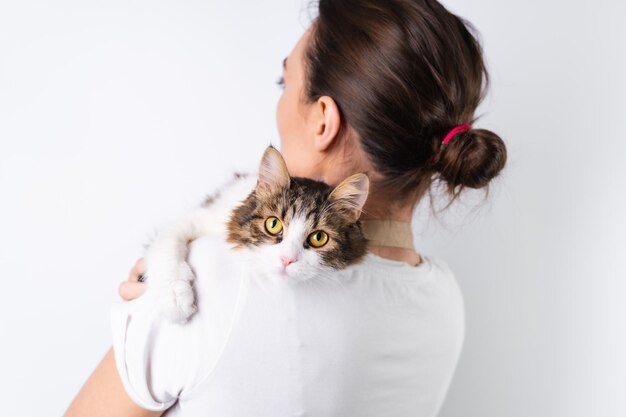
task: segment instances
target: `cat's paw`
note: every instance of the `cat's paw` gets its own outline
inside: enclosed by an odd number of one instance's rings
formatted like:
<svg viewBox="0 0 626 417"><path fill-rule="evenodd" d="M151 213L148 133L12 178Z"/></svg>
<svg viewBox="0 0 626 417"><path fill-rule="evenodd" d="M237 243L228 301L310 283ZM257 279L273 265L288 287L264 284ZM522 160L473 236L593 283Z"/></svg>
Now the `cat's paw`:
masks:
<svg viewBox="0 0 626 417"><path fill-rule="evenodd" d="M158 310L163 317L170 321L180 323L184 323L197 311L197 307L195 303L195 295L190 281L182 279L176 279L168 282L164 285L158 288L156 294Z"/></svg>
<svg viewBox="0 0 626 417"><path fill-rule="evenodd" d="M192 287L192 282L196 279L193 271L189 264L183 261L172 260L170 256L162 256L158 257L148 257L147 269L146 272L148 288L148 292L156 297L156 308L158 313L168 321L182 323L186 321L197 311L197 307L194 303L195 297Z"/></svg>

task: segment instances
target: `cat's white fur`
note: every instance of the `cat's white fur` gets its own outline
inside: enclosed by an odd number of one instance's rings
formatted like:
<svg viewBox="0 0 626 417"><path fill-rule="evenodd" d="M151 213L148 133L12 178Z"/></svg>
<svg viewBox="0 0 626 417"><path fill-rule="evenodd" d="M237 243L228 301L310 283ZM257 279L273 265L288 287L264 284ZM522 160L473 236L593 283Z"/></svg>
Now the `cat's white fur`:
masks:
<svg viewBox="0 0 626 417"><path fill-rule="evenodd" d="M196 310L195 297L192 288L192 282L195 277L187 261L189 243L194 240L206 235L222 236L226 237L226 224L233 209L250 194L257 182L257 175L245 175L239 177L222 189L210 204L196 209L180 221L161 230L148 249L145 257L146 265L147 287L145 296L156 298L156 307L165 318L171 321L182 322L189 318Z"/></svg>

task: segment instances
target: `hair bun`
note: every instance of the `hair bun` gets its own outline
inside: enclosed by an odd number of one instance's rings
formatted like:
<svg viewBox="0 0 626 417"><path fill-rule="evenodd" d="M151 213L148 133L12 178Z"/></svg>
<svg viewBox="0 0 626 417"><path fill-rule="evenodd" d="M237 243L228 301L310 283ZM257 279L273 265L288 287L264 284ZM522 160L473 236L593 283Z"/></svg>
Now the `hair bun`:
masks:
<svg viewBox="0 0 626 417"><path fill-rule="evenodd" d="M434 168L440 173L440 177L448 183L450 189L453 193L457 186L467 187L476 189L485 187L492 179L498 175L505 165L507 157L506 146L498 135L486 129L473 129L457 134L451 141L444 146Z"/></svg>

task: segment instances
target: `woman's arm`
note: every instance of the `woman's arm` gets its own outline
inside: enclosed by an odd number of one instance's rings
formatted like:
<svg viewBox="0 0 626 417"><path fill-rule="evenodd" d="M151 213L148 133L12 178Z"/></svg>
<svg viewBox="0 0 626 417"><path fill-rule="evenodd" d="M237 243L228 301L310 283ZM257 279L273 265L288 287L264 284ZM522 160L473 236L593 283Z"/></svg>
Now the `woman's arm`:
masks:
<svg viewBox="0 0 626 417"><path fill-rule="evenodd" d="M114 350L110 348L70 405L63 417L154 417L161 416L164 411L152 411L141 408L130 399L123 386L115 365Z"/></svg>
<svg viewBox="0 0 626 417"><path fill-rule="evenodd" d="M116 368L113 349L109 348L104 357L77 395L63 417L102 417L106 416L141 417L154 417L162 415L163 411L152 411L141 408L130 399L123 386ZM138 281L138 277L145 272L145 264L143 258L140 258L131 270L127 281L121 284L119 288L120 296L126 300L131 300L141 295L145 290L145 284Z"/></svg>

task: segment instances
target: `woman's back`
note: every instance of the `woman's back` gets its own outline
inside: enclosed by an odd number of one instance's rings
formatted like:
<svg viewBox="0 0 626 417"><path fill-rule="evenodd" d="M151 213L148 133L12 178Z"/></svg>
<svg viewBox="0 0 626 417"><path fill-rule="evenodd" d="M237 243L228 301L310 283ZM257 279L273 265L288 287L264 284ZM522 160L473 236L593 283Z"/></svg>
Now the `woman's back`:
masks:
<svg viewBox="0 0 626 417"><path fill-rule="evenodd" d="M144 408L161 409L169 408L167 416L381 416L434 416L443 400L461 349L464 331L463 301L455 279L445 262L428 256L418 267L368 254L363 263L337 272L333 279L315 280L295 285L285 283L271 284L251 270L219 238L202 238L193 243L189 259L197 275L196 286L199 311L185 326L157 322L142 300L116 305L112 309L114 344L118 368L130 397Z"/></svg>
<svg viewBox="0 0 626 417"><path fill-rule="evenodd" d="M235 261L221 242L209 239L194 243L193 263L196 270L199 311L186 326L155 323L144 298L112 308L116 365L129 395L144 408L162 410L172 406L170 415L332 415L345 416L436 415L458 360L463 337L463 301L453 275L440 259L425 257L423 266L414 267L370 255L358 266L351 266L331 282L303 283L298 286L265 288L240 266L253 264ZM480 42L471 24L435 0L403 1L375 0L319 0L315 19L284 60L276 118L282 153L290 175L335 184L353 174L365 171L371 180L360 220L378 220L405 223L403 235L409 235L414 209L435 183L444 187L452 202L467 188L486 189L503 168L507 159L506 145L496 133L472 125L478 120L474 113L487 92L488 76ZM109 399L108 386L119 387L109 352L77 399L70 415L82 415L95 397L101 403ZM411 246L395 247L381 234L367 245L369 252L418 265L421 255ZM129 405L126 398L115 394L112 403L125 410ZM284 267L294 260L286 255Z"/></svg>

